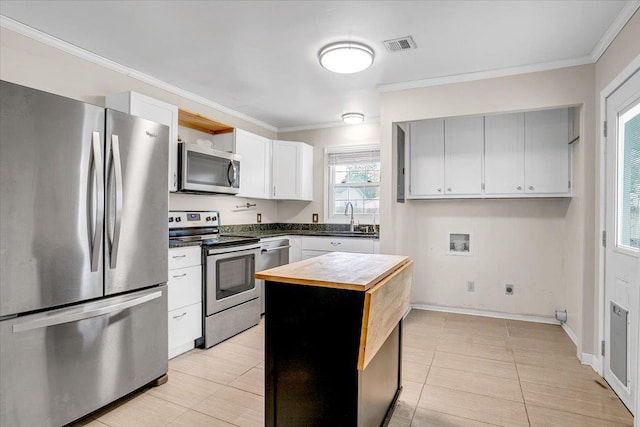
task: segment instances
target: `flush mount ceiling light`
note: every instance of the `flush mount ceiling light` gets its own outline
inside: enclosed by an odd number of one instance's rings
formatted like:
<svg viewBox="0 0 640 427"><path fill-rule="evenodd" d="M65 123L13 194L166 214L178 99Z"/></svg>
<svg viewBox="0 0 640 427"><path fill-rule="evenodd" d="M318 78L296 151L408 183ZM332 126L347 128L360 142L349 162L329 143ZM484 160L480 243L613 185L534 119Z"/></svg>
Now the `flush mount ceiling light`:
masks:
<svg viewBox="0 0 640 427"><path fill-rule="evenodd" d="M365 114L352 112L353 113L346 113L342 115L342 119L344 123L349 124L359 124L364 122L364 115Z"/></svg>
<svg viewBox="0 0 640 427"><path fill-rule="evenodd" d="M319 53L319 59L321 66L330 71L343 74L348 74L360 72L368 68L372 65L374 57L374 53L372 49L364 44L353 42L338 42L326 46L321 49Z"/></svg>

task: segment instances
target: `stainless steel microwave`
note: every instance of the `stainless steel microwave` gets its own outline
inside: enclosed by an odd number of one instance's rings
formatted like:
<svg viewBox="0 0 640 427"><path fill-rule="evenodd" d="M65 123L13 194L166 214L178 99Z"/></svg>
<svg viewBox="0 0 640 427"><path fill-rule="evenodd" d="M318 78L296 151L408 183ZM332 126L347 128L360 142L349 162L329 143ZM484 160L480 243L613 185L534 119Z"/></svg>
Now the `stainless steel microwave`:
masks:
<svg viewBox="0 0 640 427"><path fill-rule="evenodd" d="M239 190L240 178L240 156L229 152L221 151L183 142L179 146L179 191L187 192L237 194Z"/></svg>

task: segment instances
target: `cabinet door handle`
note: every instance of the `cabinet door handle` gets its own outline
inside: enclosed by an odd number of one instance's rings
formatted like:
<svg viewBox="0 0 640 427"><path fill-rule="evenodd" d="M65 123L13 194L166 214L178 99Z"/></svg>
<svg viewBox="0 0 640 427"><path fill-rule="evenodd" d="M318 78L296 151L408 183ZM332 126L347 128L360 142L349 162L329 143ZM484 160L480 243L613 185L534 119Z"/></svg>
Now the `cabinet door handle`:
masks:
<svg viewBox="0 0 640 427"><path fill-rule="evenodd" d="M341 244L341 242L331 242L329 243L333 246L337 246Z"/></svg>
<svg viewBox="0 0 640 427"><path fill-rule="evenodd" d="M523 187L519 186L518 185L517 190L522 190L522 188Z"/></svg>
<svg viewBox="0 0 640 427"><path fill-rule="evenodd" d="M184 312L181 315L173 316L173 319L179 319L183 317L188 313Z"/></svg>
<svg viewBox="0 0 640 427"><path fill-rule="evenodd" d="M529 190L534 190L534 187L533 186L529 186Z"/></svg>
<svg viewBox="0 0 640 427"><path fill-rule="evenodd" d="M184 255L176 255L172 256L173 259L177 259L184 258L187 256L183 254Z"/></svg>
<svg viewBox="0 0 640 427"><path fill-rule="evenodd" d="M173 275L173 278L176 279L180 279L185 277L186 275L187 277L187 273L182 273L184 274L177 275Z"/></svg>

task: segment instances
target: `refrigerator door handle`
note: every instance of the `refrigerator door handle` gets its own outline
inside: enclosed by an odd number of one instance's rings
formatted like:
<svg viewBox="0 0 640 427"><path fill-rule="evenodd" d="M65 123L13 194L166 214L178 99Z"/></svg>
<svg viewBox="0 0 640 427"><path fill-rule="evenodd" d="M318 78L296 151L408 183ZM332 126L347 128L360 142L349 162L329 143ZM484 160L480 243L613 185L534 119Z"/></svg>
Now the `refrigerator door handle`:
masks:
<svg viewBox="0 0 640 427"><path fill-rule="evenodd" d="M91 248L91 272L98 272L100 257L100 249L102 245L103 228L104 220L104 165L101 148L101 140L99 132L92 132L92 139L93 167L93 173L96 184L96 189L97 195L91 198L96 200L96 208L93 207L93 200L89 200L92 204L91 211L94 215L91 222L95 221L92 242L90 242Z"/></svg>
<svg viewBox="0 0 640 427"><path fill-rule="evenodd" d="M162 291L159 291L140 297L108 306L82 312L66 313L62 313L58 315L48 316L43 318L37 319L22 323L13 324L13 333L18 333L68 323L75 322L91 318L105 315L120 311L137 306L156 299L162 297Z"/></svg>
<svg viewBox="0 0 640 427"><path fill-rule="evenodd" d="M120 232L122 217L123 191L122 174L122 170L118 135L111 135L111 164L108 186L110 195L112 189L111 178L115 175L115 210L113 222L113 228L109 223L110 255L110 268L115 269L117 264L117 260L120 236ZM110 173L113 169L113 174Z"/></svg>

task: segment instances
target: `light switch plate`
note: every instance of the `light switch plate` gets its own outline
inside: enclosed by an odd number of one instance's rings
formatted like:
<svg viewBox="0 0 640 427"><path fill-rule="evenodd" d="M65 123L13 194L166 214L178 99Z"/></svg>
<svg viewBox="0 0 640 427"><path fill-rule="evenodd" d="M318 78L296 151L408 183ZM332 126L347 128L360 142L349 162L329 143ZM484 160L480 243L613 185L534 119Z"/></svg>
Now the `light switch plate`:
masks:
<svg viewBox="0 0 640 427"><path fill-rule="evenodd" d="M262 221L262 217L261 213L257 213L257 223L261 223Z"/></svg>
<svg viewBox="0 0 640 427"><path fill-rule="evenodd" d="M314 223L318 223L318 215L317 213L313 213L312 216L312 222Z"/></svg>

